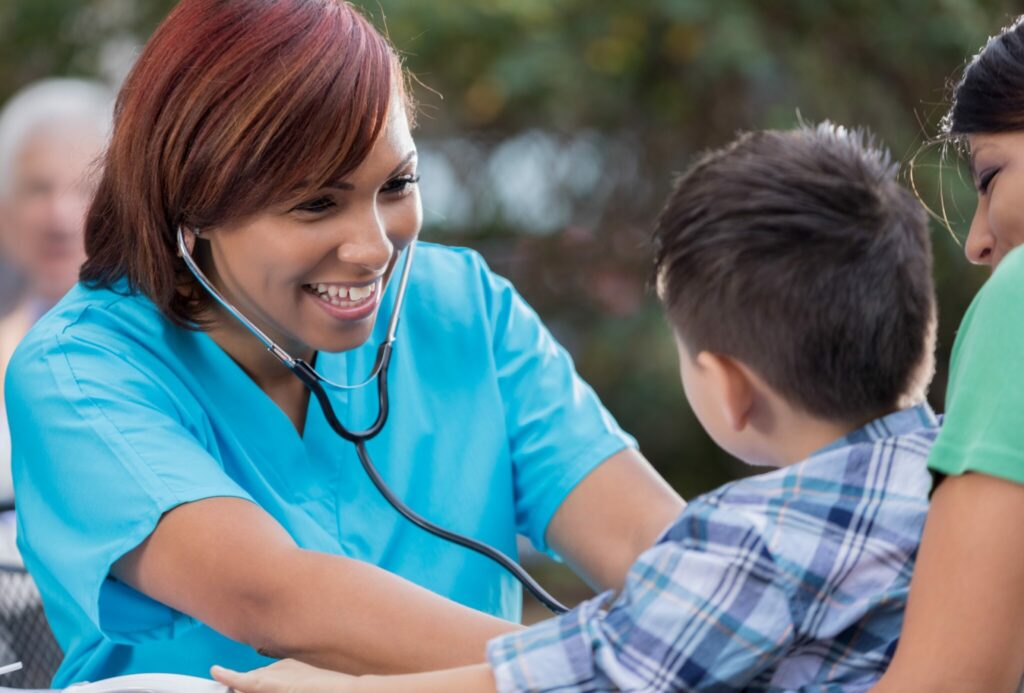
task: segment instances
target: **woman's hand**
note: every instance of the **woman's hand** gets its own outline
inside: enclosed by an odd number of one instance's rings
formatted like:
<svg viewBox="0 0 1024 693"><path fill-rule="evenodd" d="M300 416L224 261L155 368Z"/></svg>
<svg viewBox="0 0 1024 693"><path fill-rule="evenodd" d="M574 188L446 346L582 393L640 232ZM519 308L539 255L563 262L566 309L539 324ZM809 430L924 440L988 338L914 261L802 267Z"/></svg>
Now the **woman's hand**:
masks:
<svg viewBox="0 0 1024 693"><path fill-rule="evenodd" d="M290 659L284 659L269 666L244 673L235 672L218 666L212 667L211 674L217 681L232 688L236 693L407 693L414 691L421 693L496 693L496 686L490 666L484 664L445 670L397 676L369 676L357 677L318 668Z"/></svg>
<svg viewBox="0 0 1024 693"><path fill-rule="evenodd" d="M242 673L216 666L211 668L211 674L215 680L231 688L238 693L346 693L354 690L356 677L311 666L292 659L285 659L265 667Z"/></svg>

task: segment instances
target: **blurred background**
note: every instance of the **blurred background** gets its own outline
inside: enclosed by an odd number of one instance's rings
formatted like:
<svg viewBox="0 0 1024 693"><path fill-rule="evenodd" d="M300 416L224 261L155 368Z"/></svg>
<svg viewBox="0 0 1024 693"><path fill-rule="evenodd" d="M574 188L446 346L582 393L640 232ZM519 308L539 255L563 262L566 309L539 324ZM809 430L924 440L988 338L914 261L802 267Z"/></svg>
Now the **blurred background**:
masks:
<svg viewBox="0 0 1024 693"><path fill-rule="evenodd" d="M678 383L674 347L646 281L649 270L648 231L673 178L700 150L725 144L740 129L792 127L799 119L869 126L905 163L916 156L915 183L927 205L939 212L941 196L950 225L933 224L940 307L939 368L931 394L934 406L942 407L948 356L957 324L985 275L965 262L959 244L973 210L973 190L954 152L943 166L937 149L921 149L937 131L952 79L984 41L1021 11L1012 0L790 0L784 3L747 0L357 0L358 4L389 34L415 76L426 239L478 248L497 271L510 278L575 358L579 370L650 459L686 498L750 471L715 448L689 411ZM117 87L148 34L173 5L173 0L4 0L0 6L0 100L31 81L48 76L93 76ZM542 565L543 579L569 601L584 594L561 568ZM18 281L8 269L0 284Z"/></svg>

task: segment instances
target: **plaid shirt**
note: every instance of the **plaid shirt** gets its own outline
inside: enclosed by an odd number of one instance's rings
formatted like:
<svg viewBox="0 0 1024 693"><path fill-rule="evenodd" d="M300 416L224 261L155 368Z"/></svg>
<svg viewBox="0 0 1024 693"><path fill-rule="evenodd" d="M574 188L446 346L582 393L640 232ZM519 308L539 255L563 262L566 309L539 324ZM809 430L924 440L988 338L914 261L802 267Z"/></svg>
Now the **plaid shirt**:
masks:
<svg viewBox="0 0 1024 693"><path fill-rule="evenodd" d="M681 691L685 690L856 691L868 689L886 669L899 634L913 565L928 505L930 482L925 460L940 423L926 404L878 419L797 464L731 483L692 501L652 548L638 558L617 598L610 592L589 600L567 614L490 642L487 651L500 691Z"/></svg>

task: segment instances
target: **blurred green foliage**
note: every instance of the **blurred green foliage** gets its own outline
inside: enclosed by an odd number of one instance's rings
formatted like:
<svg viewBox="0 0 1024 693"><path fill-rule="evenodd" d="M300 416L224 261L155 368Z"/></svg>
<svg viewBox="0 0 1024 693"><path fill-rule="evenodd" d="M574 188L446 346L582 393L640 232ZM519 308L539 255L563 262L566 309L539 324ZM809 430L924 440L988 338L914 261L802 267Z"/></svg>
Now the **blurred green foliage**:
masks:
<svg viewBox="0 0 1024 693"><path fill-rule="evenodd" d="M648 269L647 232L672 179L702 149L724 144L740 129L792 126L800 118L869 126L903 160L909 160L934 133L945 106L949 80L980 45L1018 12L1010 0L792 0L785 2L741 0L361 0L357 3L390 35L417 80L420 148L447 162L448 205L428 210L426 237L478 247L496 269L510 277L575 356L579 368L645 452L686 497L744 472L703 435L684 401L677 381L674 347L646 283ZM174 3L164 0L5 0L0 8L0 97L37 78L55 74L100 75L116 80L153 27ZM935 248L941 307L940 367L932 398L941 406L946 361L956 325L983 276L968 267L953 236L936 223ZM915 181L928 204L938 210L939 171L943 171L953 227L962 233L973 206L971 187L959 180L955 162L942 167L935 151L922 154ZM545 166L517 170L508 151L532 147ZM536 195L541 199L525 223L521 210ZM429 202L432 180L426 175L422 184Z"/></svg>
<svg viewBox="0 0 1024 693"><path fill-rule="evenodd" d="M631 170L621 177L611 156L598 175L614 179L614 189L595 196L574 195L568 223L543 235L532 234L479 206L471 227L459 230L459 240L480 247L499 270L509 275L575 355L578 366L627 429L637 436L644 451L687 497L745 471L716 449L699 429L680 393L672 344L652 296L644 292L648 269L647 232L672 179L699 151L726 143L740 129L793 126L800 118L869 126L901 161L909 161L937 131L951 84L969 57L1020 10L1007 0L895 0L890 2L795 0L789 2L646 0L624 3L611 0L494 0L490 2L392 0L359 3L384 26L421 84L421 136L428 139L470 138L493 147L526 131L543 131L550 139L572 141L582 132L591 133L603 147L615 149ZM935 224L935 247L941 309L939 369L932 400L941 408L948 354L959 319L984 276L967 266L958 243L944 226ZM962 234L973 206L973 189L959 179L955 158L941 168L938 150L921 152L914 180L927 204L938 211L939 170L945 174L945 200L953 227Z"/></svg>

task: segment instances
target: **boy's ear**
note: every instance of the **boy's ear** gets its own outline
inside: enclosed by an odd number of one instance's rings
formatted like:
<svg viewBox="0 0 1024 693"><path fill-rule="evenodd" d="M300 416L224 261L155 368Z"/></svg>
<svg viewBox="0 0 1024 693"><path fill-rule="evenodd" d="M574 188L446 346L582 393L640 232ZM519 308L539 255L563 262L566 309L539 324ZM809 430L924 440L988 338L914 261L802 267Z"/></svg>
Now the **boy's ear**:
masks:
<svg viewBox="0 0 1024 693"><path fill-rule="evenodd" d="M696 358L696 364L706 371L708 382L715 392L725 422L733 431L740 432L748 425L756 394L756 386L747 370L735 360L720 354L705 351L699 353Z"/></svg>

